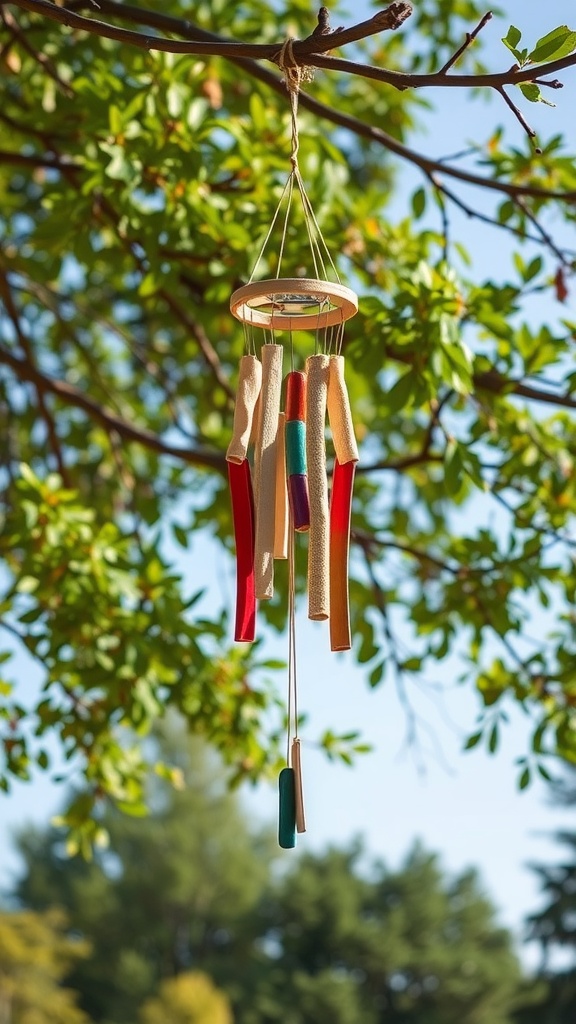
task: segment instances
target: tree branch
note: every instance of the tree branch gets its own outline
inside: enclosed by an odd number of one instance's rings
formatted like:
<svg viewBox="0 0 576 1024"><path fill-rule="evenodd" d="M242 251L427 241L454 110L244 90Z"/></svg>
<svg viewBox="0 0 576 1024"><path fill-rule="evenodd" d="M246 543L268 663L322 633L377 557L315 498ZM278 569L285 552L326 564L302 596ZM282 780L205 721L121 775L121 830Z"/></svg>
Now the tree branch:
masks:
<svg viewBox="0 0 576 1024"><path fill-rule="evenodd" d="M409 16L408 3L399 2L357 26L327 34L312 34L304 40L295 40L293 46L294 57L307 65L350 73L380 81L400 89L431 87L486 87L496 89L521 82L533 82L536 75L552 73L576 65L576 54L522 70L513 68L501 73L448 76L441 71L428 74L414 74L392 71L323 55L327 51L376 33L386 28L396 28ZM152 26L183 36L191 41L173 40L122 29L110 24L76 14L70 5L64 8L45 0L10 0L11 4L72 27L144 49L204 56L223 56L231 59L246 58L276 62L281 43L263 44L240 43L200 29L187 20L160 15L111 0L97 4L102 11L138 24ZM85 0L77 6L86 6Z"/></svg>
<svg viewBox="0 0 576 1024"><path fill-rule="evenodd" d="M527 399L570 409L576 409L576 399L569 395L561 395L539 389L511 379L493 369L484 373L474 374L473 380L477 388L497 394L512 394L527 398Z"/></svg>
<svg viewBox="0 0 576 1024"><path fill-rule="evenodd" d="M345 128L357 136L378 144L387 150L421 168L426 174L438 171L472 185L497 191L512 196L528 196L544 199L555 199L571 203L576 202L576 191L558 192L534 186L520 185L483 177L426 157L404 145L381 129L373 127L354 117L340 112L301 92L299 99L300 106L318 117ZM133 23L142 24L167 32L179 34L190 39L217 44L220 37L186 21L168 15L142 9L130 4L120 4L115 0L101 0L99 6L101 10ZM441 76L437 74L426 76L409 76L394 72L386 72L391 78L390 84L397 84L397 75L403 80L406 88L429 84L461 84L474 87L480 84L509 84L510 72L503 76ZM256 62L237 55L231 55L232 62L282 96L287 94L282 79ZM564 67L576 63L576 54L572 60L563 59L546 66L547 71L560 64ZM513 81L532 80L523 72L518 72ZM87 0L77 0L80 6L84 6ZM334 45L334 36L330 35L330 46Z"/></svg>
<svg viewBox="0 0 576 1024"><path fill-rule="evenodd" d="M80 164L68 158L37 154L26 154L4 150L0 150L0 165L10 165L34 168L41 168L52 169L60 171L69 170L81 170L82 168Z"/></svg>
<svg viewBox="0 0 576 1024"><path fill-rule="evenodd" d="M226 464L223 454L205 449L182 448L166 443L156 434L144 428L138 428L96 402L69 383L45 375L27 361L16 356L9 350L0 345L0 362L10 367L14 372L19 380L30 382L53 394L66 404L82 409L93 420L101 424L109 432L115 432L126 441L137 443L154 452L181 460L190 465L215 470L224 475L226 471Z"/></svg>
<svg viewBox="0 0 576 1024"><path fill-rule="evenodd" d="M281 47L280 43L264 44L241 43L215 36L208 40L190 42L147 35L120 28L99 20L78 15L68 7L60 7L46 0L9 0L16 6L64 24L68 27L88 32L126 44L148 50L205 56L242 57L271 61L275 63ZM397 29L412 12L411 3L400 0L372 18L349 29L338 30L329 34L313 34L304 40L296 40L293 45L293 52L296 59L327 51L387 29ZM179 21L179 26L176 30L180 35L187 22Z"/></svg>
<svg viewBox="0 0 576 1024"><path fill-rule="evenodd" d="M70 485L69 476L64 460L54 419L46 401L46 390L39 376L33 383L41 416L44 421L49 445L52 451L58 471L66 487ZM22 328L19 313L13 298L9 283L4 267L0 265L0 293L8 316L13 326L16 336L30 366L36 369L30 343Z"/></svg>

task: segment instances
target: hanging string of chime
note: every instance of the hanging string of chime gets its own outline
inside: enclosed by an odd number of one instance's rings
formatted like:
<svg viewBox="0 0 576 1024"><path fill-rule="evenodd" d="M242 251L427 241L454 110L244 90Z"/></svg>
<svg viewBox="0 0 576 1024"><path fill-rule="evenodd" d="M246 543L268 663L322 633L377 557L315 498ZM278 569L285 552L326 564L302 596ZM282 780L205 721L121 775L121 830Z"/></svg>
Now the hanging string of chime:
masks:
<svg viewBox="0 0 576 1024"><path fill-rule="evenodd" d="M298 163L298 94L303 71L294 60L291 40L286 41L278 57L291 98L291 170L248 283L232 294L230 310L244 324L246 349L240 361L232 437L226 454L233 516L237 567L235 641L252 642L256 635L256 601L269 600L274 596L274 560L288 560L288 689L286 766L279 776L279 845L287 849L296 845L296 833L305 831L298 711L295 611L296 601L295 534L308 532L308 618L329 621L331 650L344 651L351 647L348 572L350 525L355 465L358 454L344 372L344 358L341 352L345 321L357 312L357 296L341 283L304 186ZM316 278L280 278L287 239L292 202L295 190L300 198ZM286 204L275 277L260 282L254 280L284 203ZM304 370L295 369L293 334L295 330L312 330L315 335L314 353L307 357ZM325 431L328 416L335 452L330 495L328 484ZM283 381L284 347L276 341L276 330L290 332L290 369ZM264 328L264 340L258 358L254 327Z"/></svg>

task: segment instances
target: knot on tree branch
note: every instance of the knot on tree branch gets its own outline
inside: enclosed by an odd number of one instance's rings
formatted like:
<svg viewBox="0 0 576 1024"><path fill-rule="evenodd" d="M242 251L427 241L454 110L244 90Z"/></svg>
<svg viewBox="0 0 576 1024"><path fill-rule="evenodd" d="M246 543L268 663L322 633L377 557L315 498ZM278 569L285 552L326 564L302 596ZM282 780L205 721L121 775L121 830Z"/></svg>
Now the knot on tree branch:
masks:
<svg viewBox="0 0 576 1024"><path fill-rule="evenodd" d="M383 30L396 30L410 17L413 12L412 4L406 0L398 0L398 2L393 2L387 9L376 14L372 20L375 28Z"/></svg>

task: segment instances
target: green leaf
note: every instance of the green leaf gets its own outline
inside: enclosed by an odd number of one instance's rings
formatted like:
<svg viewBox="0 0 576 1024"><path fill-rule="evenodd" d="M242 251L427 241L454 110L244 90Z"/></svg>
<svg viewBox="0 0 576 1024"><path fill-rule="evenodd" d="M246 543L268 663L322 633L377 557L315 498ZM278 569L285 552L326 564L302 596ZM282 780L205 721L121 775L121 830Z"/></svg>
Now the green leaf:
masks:
<svg viewBox="0 0 576 1024"><path fill-rule="evenodd" d="M450 439L446 447L444 461L444 484L447 493L451 495L458 493L463 481L463 465L462 458L458 444L454 439Z"/></svg>
<svg viewBox="0 0 576 1024"><path fill-rule="evenodd" d="M552 776L545 766L540 762L537 765L538 772L543 779L548 782L552 781Z"/></svg>
<svg viewBox="0 0 576 1024"><path fill-rule="evenodd" d="M508 30L506 36L502 38L502 42L512 51L517 47L522 35L521 31L515 26L511 25Z"/></svg>
<svg viewBox="0 0 576 1024"><path fill-rule="evenodd" d="M523 770L519 778L518 782L518 786L521 791L528 787L531 781L531 772L529 766L526 766Z"/></svg>
<svg viewBox="0 0 576 1024"><path fill-rule="evenodd" d="M567 25L563 25L558 27L537 41L536 45L532 51L528 55L530 61L534 63L541 63L545 61L557 60L572 53L576 48L576 31L572 30Z"/></svg>
<svg viewBox="0 0 576 1024"><path fill-rule="evenodd" d="M419 219L424 213L426 206L426 200L427 198L425 188L419 188L412 196L411 203L413 212L415 219Z"/></svg>
<svg viewBox="0 0 576 1024"><path fill-rule="evenodd" d="M517 48L518 44L521 38L521 31L515 27L511 25L506 36L502 37L502 41L507 48L512 52L518 64L522 65L526 58L527 51L520 52Z"/></svg>
<svg viewBox="0 0 576 1024"><path fill-rule="evenodd" d="M386 396L386 404L391 411L396 412L409 406L412 400L414 389L415 380L413 372L409 370L398 379Z"/></svg>
<svg viewBox="0 0 576 1024"><path fill-rule="evenodd" d="M464 746L464 750L472 749L478 745L481 740L483 735L483 731L479 731L469 736Z"/></svg>
<svg viewBox="0 0 576 1024"><path fill-rule="evenodd" d="M385 663L381 661L372 669L369 675L369 685L372 687L376 687L381 681L383 676Z"/></svg>
<svg viewBox="0 0 576 1024"><path fill-rule="evenodd" d="M491 753L495 753L498 747L499 735L498 725L496 722L491 729L488 744L488 748Z"/></svg>
<svg viewBox="0 0 576 1024"><path fill-rule="evenodd" d="M172 527L174 535L180 546L186 549L188 548L190 539L188 531L178 524L174 523Z"/></svg>
<svg viewBox="0 0 576 1024"><path fill-rule="evenodd" d="M528 82L519 83L519 87L525 98L532 102L539 102L541 99L541 92L539 86L534 83Z"/></svg>

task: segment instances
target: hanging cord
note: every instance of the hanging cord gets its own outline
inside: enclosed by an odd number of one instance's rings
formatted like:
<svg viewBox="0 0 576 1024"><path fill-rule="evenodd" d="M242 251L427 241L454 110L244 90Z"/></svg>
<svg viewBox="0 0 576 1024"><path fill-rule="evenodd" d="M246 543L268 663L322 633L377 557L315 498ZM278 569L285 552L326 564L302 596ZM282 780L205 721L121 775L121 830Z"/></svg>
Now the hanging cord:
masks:
<svg viewBox="0 0 576 1024"><path fill-rule="evenodd" d="M283 224L282 234L276 273L276 279L280 277L282 261L288 234L288 229L295 183L300 194L305 224L315 273L318 280L327 279L327 269L328 265L332 268L336 281L340 283L338 272L322 234L300 172L298 160L299 144L298 119L298 101L301 81L312 81L314 69L298 63L294 55L293 48L294 40L288 37L274 58L284 76L284 81L290 97L291 129L291 151L290 155L291 171L283 189L269 228L261 247L248 283L253 281L277 221L283 203L287 196L287 206Z"/></svg>
<svg viewBox="0 0 576 1024"><path fill-rule="evenodd" d="M298 160L299 144L298 117L298 106L300 85L302 81L310 81L313 77L313 69L298 64L294 56L292 39L287 37L276 59L284 78L290 97L291 123L291 149L290 160L292 168L290 180L295 180L301 195L303 211L316 277L326 276L326 266L322 252L323 248L338 280L338 275L314 214L299 168ZM283 252L288 218L287 214L281 252ZM292 197L292 185L290 191L290 202Z"/></svg>
<svg viewBox="0 0 576 1024"><path fill-rule="evenodd" d="M292 725L294 726L294 738L298 739L298 702L296 652L295 601L295 534L293 521L290 513L289 525L288 573L289 579L289 632L288 669L288 712L287 735L287 752L286 757L287 765L291 767Z"/></svg>
<svg viewBox="0 0 576 1024"><path fill-rule="evenodd" d="M262 245L250 276L248 284L252 282L271 236L279 214L284 198L292 183L293 186L293 177L291 173L284 186L269 228Z"/></svg>

